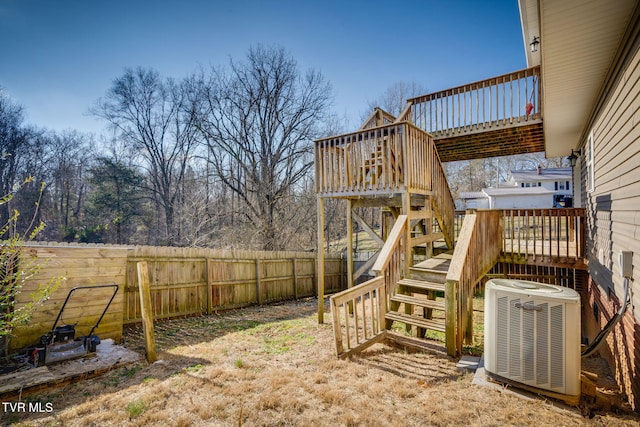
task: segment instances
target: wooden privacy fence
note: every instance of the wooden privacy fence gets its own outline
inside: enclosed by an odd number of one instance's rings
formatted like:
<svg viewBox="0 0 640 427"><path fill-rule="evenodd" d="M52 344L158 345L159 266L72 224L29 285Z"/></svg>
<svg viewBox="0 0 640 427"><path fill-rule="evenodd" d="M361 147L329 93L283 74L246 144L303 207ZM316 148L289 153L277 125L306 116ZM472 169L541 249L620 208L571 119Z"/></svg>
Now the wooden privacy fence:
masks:
<svg viewBox="0 0 640 427"><path fill-rule="evenodd" d="M24 305L40 283L46 283L52 276L66 278L48 301L35 312L29 324L17 329L11 342L11 349L17 349L36 343L41 335L49 331L69 290L75 286L117 283L121 288L96 332L101 338L112 338L117 342L121 341L123 325L140 322L141 316L137 269L137 262L147 261L151 304L155 319L197 315L246 306L316 295L316 254L309 252L275 252L222 250L199 248L146 247L65 244L49 243L44 244L31 244L25 248L25 256L38 258L43 266L39 272L25 284L17 302ZM96 321L107 300L107 294L97 293L70 300L62 320L70 324L78 322L76 327L78 336L86 334ZM342 290L346 287L342 258L326 256L324 270L326 291L330 293Z"/></svg>
<svg viewBox="0 0 640 427"><path fill-rule="evenodd" d="M138 247L130 250L127 260L127 280L123 318L124 324L139 322L141 318L136 270L137 261L148 262L151 296L155 319L211 313L215 311L315 295L315 253L287 252L232 251L184 248L150 247ZM325 258L325 285L328 293L342 290L342 259L337 258Z"/></svg>
<svg viewBox="0 0 640 427"><path fill-rule="evenodd" d="M48 283L51 278L65 278L46 303L35 311L28 324L17 328L10 342L10 349L17 349L38 343L40 336L50 331L58 313L68 293L72 287L116 283L120 288L112 303L95 333L104 338L112 338L120 342L122 335L122 316L123 306L122 289L125 282L125 269L127 253L127 246L79 245L74 246L62 244L38 245L33 244L24 248L21 258L26 257L42 266L40 270L24 284L16 299L17 307L29 301L31 293L37 290L39 285ZM108 301L110 291L103 289L92 292L84 290L69 301L60 322L64 324L76 324L76 337L88 334Z"/></svg>

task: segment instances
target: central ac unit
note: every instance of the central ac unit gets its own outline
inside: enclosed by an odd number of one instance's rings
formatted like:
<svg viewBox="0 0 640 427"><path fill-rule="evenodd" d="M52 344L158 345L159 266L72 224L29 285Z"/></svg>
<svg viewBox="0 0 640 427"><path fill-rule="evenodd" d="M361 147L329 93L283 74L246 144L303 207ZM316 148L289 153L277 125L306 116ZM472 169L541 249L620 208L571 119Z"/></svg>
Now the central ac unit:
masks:
<svg viewBox="0 0 640 427"><path fill-rule="evenodd" d="M520 280L493 279L487 282L485 292L485 321L484 360L486 372L496 379L519 383L542 390L546 390L563 395L578 396L580 392L580 373L581 367L580 344L580 297L575 290L558 286Z"/></svg>

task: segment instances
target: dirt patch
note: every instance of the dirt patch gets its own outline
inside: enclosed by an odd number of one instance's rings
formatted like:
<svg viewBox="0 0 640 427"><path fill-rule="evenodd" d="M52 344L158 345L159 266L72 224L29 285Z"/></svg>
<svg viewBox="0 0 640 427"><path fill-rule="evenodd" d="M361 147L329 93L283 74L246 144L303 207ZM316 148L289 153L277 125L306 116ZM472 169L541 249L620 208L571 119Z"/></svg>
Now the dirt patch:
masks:
<svg viewBox="0 0 640 427"><path fill-rule="evenodd" d="M316 300L310 300L250 308L204 317L158 322L155 328L160 361L150 365L142 363L50 392L33 396L33 401L52 404L51 413L29 414L4 413L1 420L5 424L61 426L114 425L156 425L267 426L280 425L303 426L315 425L326 426L522 425L621 425L640 424L640 418L630 414L598 413L591 419L584 418L577 409L564 409L542 400L529 401L471 384L473 376L456 371L454 360L439 353L408 353L377 344L352 360L339 360L335 357L330 313L323 324L317 324ZM142 352L142 329L136 326L125 333L126 347Z"/></svg>

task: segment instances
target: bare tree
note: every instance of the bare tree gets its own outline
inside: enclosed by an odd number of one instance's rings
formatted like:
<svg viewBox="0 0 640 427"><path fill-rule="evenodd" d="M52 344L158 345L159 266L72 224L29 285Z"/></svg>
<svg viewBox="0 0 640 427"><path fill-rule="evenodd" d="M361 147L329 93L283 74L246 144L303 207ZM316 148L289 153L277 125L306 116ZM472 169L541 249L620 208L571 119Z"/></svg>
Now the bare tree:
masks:
<svg viewBox="0 0 640 427"><path fill-rule="evenodd" d="M12 195L18 187L22 188L9 202L0 204L0 223L4 223L9 220L14 209L20 211L21 215L14 224L18 229L24 231L30 222L30 218L35 217L39 222L41 210L36 209L36 204L42 196L41 183L45 180L46 168L46 154L50 140L44 131L24 124L23 108L11 100L0 88L0 195ZM21 184L27 181L26 185Z"/></svg>
<svg viewBox="0 0 640 427"><path fill-rule="evenodd" d="M176 205L181 202L181 185L190 156L196 144L192 110L184 85L169 79L163 80L157 72L150 69L139 68L135 70L127 69L122 77L116 78L104 99L100 99L91 111L95 115L107 121L118 133L121 138L144 159L144 167L150 181L149 189L154 196L157 204L164 212L164 243L171 245L180 243L180 237L174 226Z"/></svg>
<svg viewBox="0 0 640 427"><path fill-rule="evenodd" d="M12 102L0 89L0 194L5 195L12 194L15 186L20 182L22 158L29 150L30 136L28 131L23 124L24 117L22 107ZM9 203L0 205L0 220L7 221L10 215Z"/></svg>
<svg viewBox="0 0 640 427"><path fill-rule="evenodd" d="M362 115L362 120L364 120L370 115L374 108L379 107L396 117L401 113L405 106L408 99L427 93L427 90L425 86L415 81L410 82L402 81L392 83L380 96L373 100L368 100L368 109Z"/></svg>
<svg viewBox="0 0 640 427"><path fill-rule="evenodd" d="M282 49L259 46L250 49L245 62L230 61L229 69L213 69L209 78L202 82L203 102L199 111L199 126L208 143L213 168L218 177L237 197L237 211L257 233L263 249L272 250L284 248L287 244L285 229L295 214L292 203L303 179L309 171L313 161L311 140L320 135L321 124L326 114L331 95L330 86L318 71L300 72L295 60Z"/></svg>
<svg viewBox="0 0 640 427"><path fill-rule="evenodd" d="M86 199L87 183L87 171L94 156L93 145L93 140L92 136L69 130L58 134L51 133L47 136L49 140L47 154L48 173L47 182L48 218L53 226L52 231L75 235L81 219L81 214Z"/></svg>

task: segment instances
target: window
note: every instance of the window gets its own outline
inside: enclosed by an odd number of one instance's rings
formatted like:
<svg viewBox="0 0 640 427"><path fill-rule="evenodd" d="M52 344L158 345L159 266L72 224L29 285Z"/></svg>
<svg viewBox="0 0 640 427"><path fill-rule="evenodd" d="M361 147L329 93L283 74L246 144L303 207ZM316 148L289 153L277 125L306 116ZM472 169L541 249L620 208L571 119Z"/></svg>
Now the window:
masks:
<svg viewBox="0 0 640 427"><path fill-rule="evenodd" d="M564 182L560 182L558 187L560 191L561 190L565 190L565 184Z"/></svg>
<svg viewBox="0 0 640 427"><path fill-rule="evenodd" d="M526 187L528 188L531 187L531 183L526 183L525 186Z"/></svg>
<svg viewBox="0 0 640 427"><path fill-rule="evenodd" d="M594 189L594 142L593 133L590 133L588 139L586 146L586 151L585 155L586 159L586 167L587 191L591 193Z"/></svg>

